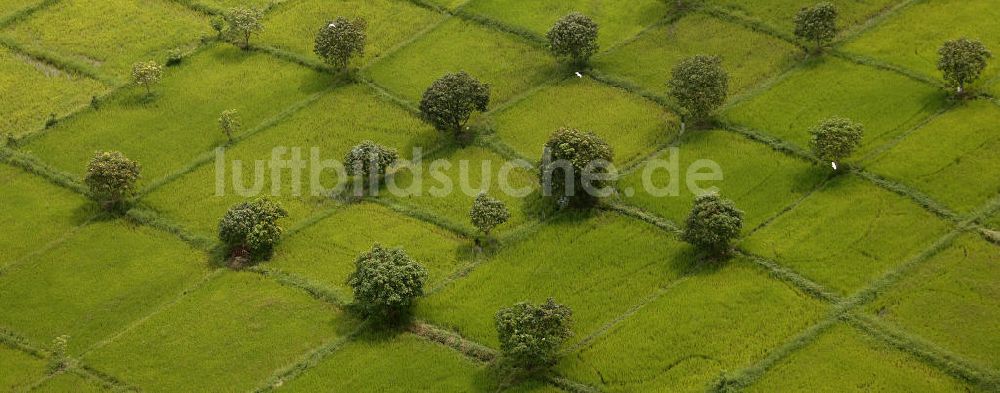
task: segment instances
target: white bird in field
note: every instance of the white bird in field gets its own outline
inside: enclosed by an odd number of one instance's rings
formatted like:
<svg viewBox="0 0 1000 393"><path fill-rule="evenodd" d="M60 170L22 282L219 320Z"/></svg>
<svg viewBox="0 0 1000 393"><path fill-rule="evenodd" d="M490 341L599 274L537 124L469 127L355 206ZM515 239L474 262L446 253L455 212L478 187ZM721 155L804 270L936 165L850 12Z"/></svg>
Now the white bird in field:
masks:
<svg viewBox="0 0 1000 393"><path fill-rule="evenodd" d="M837 167L837 166L836 162L831 162L832 168L835 170L839 169Z"/></svg>
<svg viewBox="0 0 1000 393"><path fill-rule="evenodd" d="M578 78L582 78L583 76L583 74L579 72L575 72L575 74Z"/></svg>

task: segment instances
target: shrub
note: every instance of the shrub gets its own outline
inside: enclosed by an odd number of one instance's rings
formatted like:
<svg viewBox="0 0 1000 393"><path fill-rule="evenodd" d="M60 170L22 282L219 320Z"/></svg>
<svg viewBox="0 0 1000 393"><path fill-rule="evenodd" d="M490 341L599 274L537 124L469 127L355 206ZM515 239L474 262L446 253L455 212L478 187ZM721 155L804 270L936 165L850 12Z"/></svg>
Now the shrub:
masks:
<svg viewBox="0 0 1000 393"><path fill-rule="evenodd" d="M546 34L551 52L558 58L569 58L574 64L581 65L586 64L591 56L599 50L597 41L599 26L588 17L578 12L573 12L559 19Z"/></svg>
<svg viewBox="0 0 1000 393"><path fill-rule="evenodd" d="M565 206L571 204L580 207L589 207L595 204L600 197L607 196L607 192L614 182L611 164L613 160L613 149L602 139L592 132L584 132L574 129L563 128L554 132L544 146L544 152L539 168L540 182L544 195L558 198L560 205Z"/></svg>
<svg viewBox="0 0 1000 393"><path fill-rule="evenodd" d="M717 56L697 55L682 61L673 68L671 78L668 83L670 95L685 112L690 117L697 120L705 119L726 101L728 90L728 75L721 65L721 58Z"/></svg>
<svg viewBox="0 0 1000 393"><path fill-rule="evenodd" d="M686 227L681 235L683 240L715 256L726 255L730 250L730 241L738 237L741 231L743 222L743 212L737 209L732 201L725 199L714 193L697 196L691 212L686 221Z"/></svg>
<svg viewBox="0 0 1000 393"><path fill-rule="evenodd" d="M132 68L132 81L137 85L145 87L148 96L151 92L151 86L159 82L162 76L162 67L154 61L150 60L151 61L135 63Z"/></svg>
<svg viewBox="0 0 1000 393"><path fill-rule="evenodd" d="M488 196L485 192L481 192L476 198L470 211L470 218L473 225L484 233L485 236L489 236L490 231L497 226L506 222L510 217L510 213L507 207L502 201Z"/></svg>
<svg viewBox="0 0 1000 393"><path fill-rule="evenodd" d="M811 137L810 146L815 155L823 160L830 161L835 164L839 161L849 156L860 145L863 135L863 126L848 119L835 117L822 122L810 130Z"/></svg>
<svg viewBox="0 0 1000 393"><path fill-rule="evenodd" d="M474 111L487 111L490 95L490 87L462 71L445 75L431 84L423 94L419 107L423 118L441 132L451 132L458 137Z"/></svg>
<svg viewBox="0 0 1000 393"><path fill-rule="evenodd" d="M972 83L979 78L992 55L980 41L961 38L956 40L946 41L939 50L938 70L942 71L944 78L948 86L956 88L957 94L962 95L965 91L965 86Z"/></svg>
<svg viewBox="0 0 1000 393"><path fill-rule="evenodd" d="M367 24L364 19L358 18L352 21L343 17L339 17L334 20L328 22L318 32L315 43L314 52L318 55L328 64L342 70L346 70L351 57L363 55L366 41L366 32Z"/></svg>
<svg viewBox="0 0 1000 393"><path fill-rule="evenodd" d="M217 34L217 38L222 39L223 35L227 22L225 16L215 16L210 19L210 24L212 28Z"/></svg>
<svg viewBox="0 0 1000 393"><path fill-rule="evenodd" d="M407 255L401 248L386 249L375 243L371 251L362 254L355 260L356 270L350 274L347 282L353 289L355 304L369 316L391 321L407 315L416 298L423 295L423 289L427 276L426 269Z"/></svg>
<svg viewBox="0 0 1000 393"><path fill-rule="evenodd" d="M557 303L550 297L545 303L537 306L526 302L517 303L511 307L499 310L495 315L495 323L504 360L515 366L530 371L536 371L550 367L556 363L559 350L564 341L572 336L572 311L567 307Z"/></svg>
<svg viewBox="0 0 1000 393"><path fill-rule="evenodd" d="M223 243L234 260L238 262L245 259L251 261L259 261L270 257L274 247L280 239L283 229L277 222L280 218L287 217L287 211L278 203L265 198L260 198L253 201L240 203L230 208L219 223L219 238Z"/></svg>
<svg viewBox="0 0 1000 393"><path fill-rule="evenodd" d="M379 177L385 175L389 167L395 164L399 156L396 150L375 143L367 139L351 149L346 155L344 159L345 170L349 176L357 176L368 177L372 176Z"/></svg>
<svg viewBox="0 0 1000 393"><path fill-rule="evenodd" d="M114 151L110 152L97 152L87 166L87 173L84 180L90 191L90 196L106 210L113 210L122 208L126 199L135 193L137 181L140 177L140 166L135 162L129 159L121 152Z"/></svg>
<svg viewBox="0 0 1000 393"><path fill-rule="evenodd" d="M263 27L261 20L263 13L257 9L238 7L232 9L225 15L225 19L228 29L228 33L234 37L243 41L242 46L245 49L249 48L249 44L251 35L262 31Z"/></svg>
<svg viewBox="0 0 1000 393"><path fill-rule="evenodd" d="M168 54L167 60L165 64L167 66L175 66L181 64L183 60L184 54L183 50L177 49L171 49Z"/></svg>
<svg viewBox="0 0 1000 393"><path fill-rule="evenodd" d="M61 335L53 339L51 355L49 359L48 370L49 374L55 374L67 370L73 366L72 360L69 356L68 351L69 335Z"/></svg>
<svg viewBox="0 0 1000 393"><path fill-rule="evenodd" d="M218 120L220 129L227 137L228 141L232 142L233 138L233 134L238 133L242 127L242 123L239 115L237 109L230 109L222 112Z"/></svg>
<svg viewBox="0 0 1000 393"><path fill-rule="evenodd" d="M838 16L838 12L836 8L832 3L826 2L822 2L810 7L803 7L797 14L794 21L795 27L795 35L800 38L815 43L817 52L821 50L824 44L831 42L837 33L836 20Z"/></svg>

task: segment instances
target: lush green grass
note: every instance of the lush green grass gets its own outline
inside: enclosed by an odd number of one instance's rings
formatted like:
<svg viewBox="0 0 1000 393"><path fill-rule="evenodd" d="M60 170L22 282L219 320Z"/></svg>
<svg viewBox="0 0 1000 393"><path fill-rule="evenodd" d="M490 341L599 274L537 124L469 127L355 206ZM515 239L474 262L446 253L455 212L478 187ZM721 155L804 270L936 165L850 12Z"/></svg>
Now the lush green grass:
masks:
<svg viewBox="0 0 1000 393"><path fill-rule="evenodd" d="M941 108L946 102L946 92L889 71L858 65L834 58L826 57L813 62L788 76L770 89L731 108L724 116L728 120L782 138L805 148L810 138L808 130L825 119L835 116L846 117L865 125L865 132L861 147L856 155L860 156L912 127Z"/></svg>
<svg viewBox="0 0 1000 393"><path fill-rule="evenodd" d="M578 341L640 302L659 288L667 285L691 267L693 256L690 248L656 227L607 213L589 217L563 217L547 224L525 240L511 245L464 277L418 304L417 315L433 322L458 330L462 335L491 346L498 346L492 317L496 311L522 301L542 302L550 296L573 309L575 323L573 343Z"/></svg>
<svg viewBox="0 0 1000 393"><path fill-rule="evenodd" d="M414 103L419 101L425 89L434 81L447 73L463 71L491 86L491 106L506 101L517 94L551 78L560 70L555 61L545 52L518 37L486 29L475 24L452 18L410 44L379 62L368 71L374 80Z"/></svg>
<svg viewBox="0 0 1000 393"><path fill-rule="evenodd" d="M735 259L718 268L701 272L669 288L660 297L610 329L606 334L563 359L559 369L575 379L589 383L607 392L655 391L674 392L704 392L713 379L724 370L735 370L749 366L817 321L825 314L823 305L788 286L774 280L764 272L743 259Z"/></svg>
<svg viewBox="0 0 1000 393"><path fill-rule="evenodd" d="M950 225L905 198L877 187L858 178L845 175L830 182L821 190L816 192L791 211L781 216L744 241L743 246L750 251L774 260L843 295L862 289L870 282L917 255L950 229Z"/></svg>
<svg viewBox="0 0 1000 393"><path fill-rule="evenodd" d="M87 226L54 248L34 257L0 276L0 324L30 339L37 345L48 346L56 336L70 335L69 350L74 353L81 353L97 342L119 331L135 319L147 314L154 308L172 299L206 272L206 257L170 235L147 228L133 228L121 222L100 222Z"/></svg>
<svg viewBox="0 0 1000 393"><path fill-rule="evenodd" d="M67 0L59 2L4 30L4 34L32 48L57 52L78 62L82 62L113 76L123 78L127 76L134 62L155 58L162 62L168 50L178 46L186 45L211 32L207 17L172 1L162 0L114 0L97 2L82 0Z"/></svg>
<svg viewBox="0 0 1000 393"><path fill-rule="evenodd" d="M216 193L217 163L209 163L151 193L145 200L152 207L198 233L214 236L219 218L233 205L254 196L238 193L233 183L235 176L232 170L235 159L241 162L242 188L252 190L255 160L263 160L265 169L275 147L299 148L302 159L311 161L311 148L317 148L320 159L340 161L353 146L367 138L397 149L403 157L410 157L412 148L429 146L436 143L437 133L401 108L378 98L363 86L348 86L334 90L275 126L227 148L225 154L224 196ZM275 197L290 211L289 222L294 223L305 219L318 210L330 205L325 193L317 196L312 196L311 171L319 166L311 164L302 171L300 196L294 196L292 186L296 184L289 169L281 170L279 195ZM322 187L331 188L335 186L338 178L334 169L324 170L320 178ZM261 183L261 195L271 195L274 177L270 170L265 170ZM288 159L293 153L287 150L281 158ZM212 137L224 138L221 133Z"/></svg>
<svg viewBox="0 0 1000 393"><path fill-rule="evenodd" d="M929 260L913 274L905 279L867 307L868 311L885 320L901 326L905 329L991 369L1000 368L1000 341L995 328L1000 321L1000 253L996 245L991 244L973 234L966 234L959 238L949 247Z"/></svg>
<svg viewBox="0 0 1000 393"><path fill-rule="evenodd" d="M281 4L286 2L289 0L178 0L182 2L189 2L193 4L202 5L224 10L228 10L237 7L252 7L258 9L266 9L276 4ZM265 24L265 29L268 27Z"/></svg>
<svg viewBox="0 0 1000 393"><path fill-rule="evenodd" d="M525 99L495 115L496 130L501 139L524 155L534 160L539 159L543 152L543 146L553 132L562 127L575 128L593 132L605 139L614 150L616 163L623 164L648 154L668 141L679 130L679 123L676 117L657 104L619 89L607 86L589 79L572 78L539 90Z"/></svg>
<svg viewBox="0 0 1000 393"><path fill-rule="evenodd" d="M705 169L701 169L693 163L704 160L717 163L724 177L718 181L698 181L693 185L706 189L717 187L720 194L735 201L737 207L745 212L744 230L748 231L761 224L814 189L830 171L828 167L816 167L806 162L775 151L766 146L726 131L693 131L684 136L677 150L669 150L655 157L667 165L676 160L678 171L675 178L666 168L654 166L642 166L622 179L618 186L626 201L681 224L688 215L697 194L687 185L691 178L687 172L693 169L701 173L710 173ZM675 195L658 196L654 191L667 191L670 181L676 181L679 193ZM656 189L648 190L643 184L648 175L648 183ZM628 197L630 188L633 194Z"/></svg>
<svg viewBox="0 0 1000 393"><path fill-rule="evenodd" d="M2 20L9 15L16 13L20 11L39 4L43 0L0 0L0 20Z"/></svg>
<svg viewBox="0 0 1000 393"><path fill-rule="evenodd" d="M24 148L61 170L77 174L81 173L96 150L119 150L142 165L144 183L156 179L182 167L196 157L225 143L225 137L219 129L217 120L221 112L228 109L238 109L246 130L250 129L289 106L329 87L331 78L300 66L275 59L264 54L243 51L228 45L218 45L187 60L179 67L166 69L162 83L155 87L155 98L145 98L145 90L137 87L121 91L96 110L89 110L57 126Z"/></svg>
<svg viewBox="0 0 1000 393"><path fill-rule="evenodd" d="M0 196L0 222L0 227L4 228L0 241L0 269L29 255L56 240L97 213L94 208L82 197L70 191L51 184L36 176L5 165L0 165L0 181L4 186Z"/></svg>
<svg viewBox="0 0 1000 393"><path fill-rule="evenodd" d="M1000 193L1000 179L994 176L982 176L1000 168L1000 135L996 131L997 119L1000 119L1000 106L984 101L977 101L968 103L934 119L869 165L872 171L906 183L926 193L936 200L960 211L968 213Z"/></svg>
<svg viewBox="0 0 1000 393"><path fill-rule="evenodd" d="M354 61L354 66L380 59L397 47L418 33L444 18L442 14L424 8L418 7L407 1L387 0L348 0L344 1L306 0L284 3L269 14L265 23L267 27L260 37L262 42L312 58L320 59L313 52L316 35L322 26L339 16L350 18L361 17L368 21L367 40L364 57Z"/></svg>
<svg viewBox="0 0 1000 393"><path fill-rule="evenodd" d="M315 300L302 291L281 286L273 281L253 273L226 272L163 311L154 315L106 346L83 358L130 384L142 386L144 390L161 392L225 390L232 391L247 391L263 384L273 372L298 360L310 350L350 333L357 323L332 306Z"/></svg>
<svg viewBox="0 0 1000 393"><path fill-rule="evenodd" d="M347 276L354 271L356 258L362 253L370 250L375 243L388 247L402 247L408 255L427 268L430 276L426 287L432 287L455 270L467 258L464 240L437 226L397 213L379 205L367 204L345 206L317 223L291 236L280 244L273 259L267 266L298 274L336 290L343 299L348 300L352 297L351 290L346 284Z"/></svg>
<svg viewBox="0 0 1000 393"><path fill-rule="evenodd" d="M992 0L942 0L940 1L918 2L845 45L844 50L869 56L940 79L942 75L937 70L938 50L945 41L964 37L981 40L995 55L1000 49L1000 26L996 22L1000 17L1000 9ZM984 75L986 80L1000 70L994 58Z"/></svg>
<svg viewBox="0 0 1000 393"><path fill-rule="evenodd" d="M18 350L0 344L0 370L4 370L0 375L0 389L7 391L20 391L25 390L34 383L42 378L46 372L46 362Z"/></svg>
<svg viewBox="0 0 1000 393"><path fill-rule="evenodd" d="M747 390L751 392L802 391L815 392L951 392L970 391L961 382L922 362L871 338L845 325L838 324L804 348L791 354Z"/></svg>
<svg viewBox="0 0 1000 393"><path fill-rule="evenodd" d="M73 74L69 74L47 64L0 47L0 91L19 91L25 94L4 95L0 96L0 133L8 133L18 136L42 129L51 114L60 117L73 112L89 103L92 96L99 95L108 89L105 85L97 81Z"/></svg>
<svg viewBox="0 0 1000 393"><path fill-rule="evenodd" d="M514 5L508 0L471 0L463 9L531 32L543 37L558 19L572 12L579 12L592 18L599 26L598 45L603 49L610 48L616 43L634 36L648 26L666 17L669 9L670 2L651 0L631 0L626 7L600 0L576 0L572 1L554 0L519 1Z"/></svg>
<svg viewBox="0 0 1000 393"><path fill-rule="evenodd" d="M790 35L794 34L794 17L803 6L812 6L813 2L797 0L706 0L708 4L716 5L749 19L762 22ZM837 8L839 16L837 25L842 31L862 24L872 17L896 4L899 0L830 0Z"/></svg>
<svg viewBox="0 0 1000 393"><path fill-rule="evenodd" d="M77 374L67 373L62 373L47 380L32 391L35 392L49 392L56 393L63 392L88 393L107 392L108 390L103 388L92 381L85 379Z"/></svg>
<svg viewBox="0 0 1000 393"><path fill-rule="evenodd" d="M764 34L702 14L691 14L672 24L659 26L648 31L636 39L597 57L594 62L596 68L627 80L654 94L666 96L671 69L683 59L699 54L718 55L723 58L723 66L730 75L729 89L731 93L737 93L764 80L797 60L799 50L791 44Z"/></svg>

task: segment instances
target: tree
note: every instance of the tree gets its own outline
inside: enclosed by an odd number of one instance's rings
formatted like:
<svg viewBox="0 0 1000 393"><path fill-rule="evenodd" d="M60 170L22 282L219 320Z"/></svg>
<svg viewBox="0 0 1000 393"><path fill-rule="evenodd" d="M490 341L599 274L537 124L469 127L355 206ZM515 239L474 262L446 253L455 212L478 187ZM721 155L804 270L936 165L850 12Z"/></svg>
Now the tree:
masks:
<svg viewBox="0 0 1000 393"><path fill-rule="evenodd" d="M823 45L830 42L837 34L836 22L838 15L837 9L831 2L822 2L810 7L803 7L797 14L794 21L795 27L795 35L800 38L815 43L817 52L821 51Z"/></svg>
<svg viewBox="0 0 1000 393"><path fill-rule="evenodd" d="M539 371L555 364L561 346L565 340L572 336L572 312L568 307L558 304L550 297L546 302L537 306L526 302L517 303L511 307L499 310L495 315L495 323L504 359L516 366L529 371Z"/></svg>
<svg viewBox="0 0 1000 393"><path fill-rule="evenodd" d="M49 359L48 370L51 375L68 369L72 367L74 362L73 362L68 353L69 335L61 335L53 339L51 355Z"/></svg>
<svg viewBox="0 0 1000 393"><path fill-rule="evenodd" d="M721 58L717 56L697 55L680 62L672 69L672 78L668 83L670 95L691 118L698 120L707 118L711 113L725 102L728 91L728 75L721 65Z"/></svg>
<svg viewBox="0 0 1000 393"><path fill-rule="evenodd" d="M544 195L557 197L561 206L572 205L583 207L589 207L595 204L602 195L598 193L613 185L613 179L611 179L610 166L613 160L613 150L605 141L592 132L584 132L574 129L562 128L553 133L544 146L544 153L539 167L540 181Z"/></svg>
<svg viewBox="0 0 1000 393"><path fill-rule="evenodd" d="M339 17L326 23L318 32L315 43L314 52L318 55L328 64L342 70L346 70L351 57L363 55L366 41L366 34L367 22L360 17L352 21L343 17Z"/></svg>
<svg viewBox="0 0 1000 393"><path fill-rule="evenodd" d="M242 127L242 123L237 110L235 109L230 109L222 112L218 120L220 129L226 136L231 143L233 139L233 134L238 133Z"/></svg>
<svg viewBox="0 0 1000 393"><path fill-rule="evenodd" d="M730 250L730 241L738 237L741 231L743 222L743 212L737 209L732 201L724 199L714 192L696 197L691 213L686 221L686 227L681 235L683 240L701 249L709 252L714 256L726 255Z"/></svg>
<svg viewBox="0 0 1000 393"><path fill-rule="evenodd" d="M599 48L597 41L599 26L588 17L578 12L573 12L559 19L546 34L551 52L557 57L570 59L575 65L585 65L589 59Z"/></svg>
<svg viewBox="0 0 1000 393"><path fill-rule="evenodd" d="M237 261L243 260L256 261L262 260L270 257L274 246L280 239L283 229L277 222L280 218L288 217L287 211L278 203L266 198L261 198L248 202L242 202L230 208L220 222L219 227L219 238L226 246L231 256Z"/></svg>
<svg viewBox="0 0 1000 393"><path fill-rule="evenodd" d="M488 195L482 191L476 198L470 211L470 218L473 225L480 230L488 237L491 230L497 226L506 222L510 217L510 212L503 202Z"/></svg>
<svg viewBox="0 0 1000 393"><path fill-rule="evenodd" d="M136 188L135 184L140 177L140 165L129 159L122 152L113 151L109 152L97 152L87 166L87 173L84 180L90 191L90 196L105 209L111 211L122 207L126 199L135 193Z"/></svg>
<svg viewBox="0 0 1000 393"><path fill-rule="evenodd" d="M261 20L263 13L257 9L238 7L232 9L226 14L225 18L229 33L237 37L243 41L242 47L245 49L249 48L249 42L252 34L258 33L263 30L263 26Z"/></svg>
<svg viewBox="0 0 1000 393"><path fill-rule="evenodd" d="M356 269L349 276L347 282L353 289L355 302L367 315L391 321L407 315L415 299L423 295L423 287L427 278L427 270L411 258L400 248L387 249L375 244L371 250L359 256L355 261Z"/></svg>
<svg viewBox="0 0 1000 393"><path fill-rule="evenodd" d="M822 122L810 130L811 137L810 146L816 156L823 160L830 161L835 165L839 161L849 156L861 143L864 129L862 125L845 118L833 117Z"/></svg>
<svg viewBox="0 0 1000 393"><path fill-rule="evenodd" d="M344 161L346 172L349 176L360 176L364 177L375 176L384 176L388 168L395 164L399 156L396 150L375 143L369 140L365 140L350 150L345 156Z"/></svg>
<svg viewBox="0 0 1000 393"><path fill-rule="evenodd" d="M470 118L473 111L486 111L490 97L490 86L480 82L463 71L461 72L447 74L432 83L424 93L420 105L420 110L423 118L441 132L452 132L457 138Z"/></svg>
<svg viewBox="0 0 1000 393"><path fill-rule="evenodd" d="M946 41L939 50L939 59L937 67L943 74L945 80L950 87L955 87L958 95L963 95L966 85L972 83L979 78L992 55L980 41L961 38L956 40Z"/></svg>
<svg viewBox="0 0 1000 393"><path fill-rule="evenodd" d="M162 67L157 62L150 60L151 61L135 63L132 68L132 81L137 85L145 87L147 95L151 94L151 86L159 82L162 76Z"/></svg>

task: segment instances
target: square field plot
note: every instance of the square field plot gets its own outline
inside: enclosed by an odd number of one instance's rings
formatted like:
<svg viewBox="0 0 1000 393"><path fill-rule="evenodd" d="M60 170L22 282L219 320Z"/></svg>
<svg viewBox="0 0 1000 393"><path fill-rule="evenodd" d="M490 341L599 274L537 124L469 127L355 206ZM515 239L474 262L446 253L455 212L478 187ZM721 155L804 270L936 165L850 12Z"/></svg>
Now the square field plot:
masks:
<svg viewBox="0 0 1000 393"><path fill-rule="evenodd" d="M31 386L43 378L47 372L46 361L40 359L21 351L8 347L4 345L0 345L0 370L4 370L0 375L0 389L9 392L28 391Z"/></svg>
<svg viewBox="0 0 1000 393"><path fill-rule="evenodd" d="M1000 369L1000 338L997 334L996 326L1000 325L1000 248L970 233L957 238L950 246L928 260L915 271L874 301L867 309L874 317L898 325L906 331L943 347L948 350L989 369Z"/></svg>
<svg viewBox="0 0 1000 393"><path fill-rule="evenodd" d="M862 54L936 78L941 79L941 73L937 70L938 50L945 41L964 37L981 40L988 49L992 50L995 56L1000 47L1000 24L995 22L1000 19L1000 8L994 0L941 0L935 1L916 2L869 31L847 43L844 47L846 51ZM995 59L988 64L983 80L997 74L1000 70Z"/></svg>
<svg viewBox="0 0 1000 393"><path fill-rule="evenodd" d="M776 74L796 61L799 51L796 47L783 41L738 25L701 14L691 14L671 24L654 27L636 39L600 55L593 60L595 68L626 80L655 95L667 96L667 84L672 68L682 60L698 54L717 55L722 57L724 67L730 76L729 87L730 93L738 93Z"/></svg>
<svg viewBox="0 0 1000 393"><path fill-rule="evenodd" d="M408 255L426 268L430 274L426 288L432 288L457 269L465 258L465 240L439 227L395 212L380 205L361 204L343 207L316 223L287 237L278 247L269 267L294 273L333 289L346 301L352 297L350 287L345 284L349 274L355 270L355 261L360 254L370 251L373 245L377 243L386 248L402 247Z"/></svg>
<svg viewBox="0 0 1000 393"><path fill-rule="evenodd" d="M261 34L260 41L311 58L320 59L313 51L316 35L322 26L341 15L349 19L360 17L368 21L367 30L367 41L363 58L354 60L355 66L378 60L397 47L444 18L444 15L415 5L407 1L383 0L354 0L338 1L316 0L297 0L284 3L276 7L267 17L265 30Z"/></svg>
<svg viewBox="0 0 1000 393"><path fill-rule="evenodd" d="M542 49L538 48L518 37L484 28L472 23L452 18L410 44L375 64L368 72L375 81L412 102L418 102L426 88L434 81L448 73L463 71L491 86L491 107L508 100L517 94L525 91L555 76L558 69L555 61Z"/></svg>
<svg viewBox="0 0 1000 393"><path fill-rule="evenodd" d="M226 148L222 161L225 166L220 170L217 162L208 163L183 176L156 189L144 201L156 210L177 221L183 226L207 236L214 236L218 221L232 205L262 195L267 195L282 203L289 212L288 222L297 223L329 205L329 189L335 188L339 179L336 169L324 169L318 173L319 184L313 188L313 171L321 169L319 163L312 161L312 149L316 148L320 160L335 160L340 163L352 147L366 139L397 149L402 157L409 157L413 147L428 148L436 143L437 133L418 119L394 104L381 100L363 86L348 86L335 89L271 127ZM295 152L308 163L296 179L290 168L271 170L267 163L276 152L280 160L290 160ZM218 130L214 130L213 139L224 138ZM279 188L273 187L276 180Z"/></svg>
<svg viewBox="0 0 1000 393"><path fill-rule="evenodd" d="M226 391L249 391L262 386L275 371L298 361L311 350L346 336L356 329L357 322L330 305L316 300L301 290L284 287L255 273L236 273L227 271L209 281L171 306L147 319L109 344L90 353L83 359L87 364L113 375L128 384L152 392L212 391L224 386Z"/></svg>
<svg viewBox="0 0 1000 393"><path fill-rule="evenodd" d="M669 2L654 0L632 0L625 6L602 0L540 0L512 3L507 0L472 0L463 7L463 11L484 15L499 22L532 32L542 38L558 19L572 12L579 12L593 19L599 26L598 44L601 49L607 49L617 43L634 36L647 27L666 17L669 10Z"/></svg>
<svg viewBox="0 0 1000 393"><path fill-rule="evenodd" d="M724 370L739 370L763 359L769 352L782 345L813 324L825 315L825 307L819 302L773 278L746 260L734 258L717 270L707 270L683 279L664 291L661 295L584 346L566 355L559 366L560 371L571 378L589 384L607 392L661 391L666 392L704 392Z"/></svg>
<svg viewBox="0 0 1000 393"><path fill-rule="evenodd" d="M933 119L868 165L872 171L912 186L941 202L961 212L970 212L1000 194L1000 179L995 175L1000 165L1000 132L997 132L1000 118L1000 106L984 101L973 101L951 110Z"/></svg>
<svg viewBox="0 0 1000 393"><path fill-rule="evenodd" d="M950 229L950 225L905 198L852 176L842 176L832 181L787 213L779 217L744 241L742 246L751 252L773 260L842 295L848 295L866 287L873 281L922 252Z"/></svg>
<svg viewBox="0 0 1000 393"><path fill-rule="evenodd" d="M791 354L765 373L762 378L748 388L747 392L815 392L820 393L863 392L958 392L971 391L969 387L939 370L862 333L850 327L838 324L823 333L813 342Z"/></svg>
<svg viewBox="0 0 1000 393"><path fill-rule="evenodd" d="M707 0L706 3L713 5L750 19L762 22L790 35L794 34L794 22L795 16L803 6L812 6L815 2L796 0ZM830 2L836 6L838 13L837 27L843 31L862 25L874 16L895 6L901 0L831 0Z"/></svg>
<svg viewBox="0 0 1000 393"><path fill-rule="evenodd" d="M68 0L58 2L5 29L3 33L21 44L36 50L53 51L76 62L90 66L105 74L124 79L128 74L133 63L154 58L163 59L168 50L182 45L186 45L211 32L207 17L172 1L162 0L124 0L104 1Z"/></svg>
<svg viewBox="0 0 1000 393"><path fill-rule="evenodd" d="M154 97L147 98L142 88L124 89L100 105L99 109L92 109L75 116L43 134L24 148L48 163L66 172L80 175L96 151L119 150L142 165L143 183L155 180L183 167L197 157L225 143L225 136L219 131L218 118L222 110L235 109L239 112L245 129L251 129L290 106L331 86L330 78L301 66L281 61L261 53L243 51L227 45L210 48L185 61L181 66L167 68L162 83L154 87Z"/></svg>
<svg viewBox="0 0 1000 393"><path fill-rule="evenodd" d="M64 238L66 234L98 213L95 208L83 197L71 191L54 185L41 178L15 168L0 164L0 182L3 186L0 196L0 224L4 229L0 237L0 271L9 264L16 262L39 250L44 249L46 245Z"/></svg>
<svg viewBox="0 0 1000 393"><path fill-rule="evenodd" d="M946 101L946 92L897 74L828 57L818 60L791 74L766 91L734 106L723 115L727 121L752 128L783 139L805 148L810 140L809 129L826 119L834 116L845 117L865 125L865 131L861 146L854 157L859 157L915 126L929 116L942 108Z"/></svg>
<svg viewBox="0 0 1000 393"><path fill-rule="evenodd" d="M614 161L621 165L651 153L658 147L666 143L679 130L679 122L675 116L657 104L617 88L607 86L589 79L572 78L539 90L508 108L495 115L496 129L501 139L532 160L538 160L543 152L543 146L553 132L562 127L591 131L603 138L613 149L615 154Z"/></svg>
<svg viewBox="0 0 1000 393"><path fill-rule="evenodd" d="M563 217L546 223L535 233L503 249L490 260L477 267L469 274L423 300L417 306L416 315L440 325L455 329L464 336L493 347L498 346L493 318L496 311L522 301L544 302L549 296L573 309L575 324L573 342L577 342L639 303L660 288L669 285L693 266L694 254L690 248L660 229L648 224L609 213L590 217Z"/></svg>
<svg viewBox="0 0 1000 393"><path fill-rule="evenodd" d="M142 227L132 228L119 222L98 222L87 226L62 243L5 272L0 278L0 324L29 339L34 345L48 346L54 338L64 334L70 336L69 349L71 353L80 353L124 328L131 322L150 313L153 309L174 298L185 288L191 285L207 271L206 255L192 249L173 236Z"/></svg>
<svg viewBox="0 0 1000 393"><path fill-rule="evenodd" d="M43 129L48 118L52 115L59 117L67 115L86 106L94 96L103 94L109 88L100 82L81 76L64 72L59 69L40 61L11 51L0 46L0 91L6 92L0 98L0 134L5 133L20 136Z"/></svg>
<svg viewBox="0 0 1000 393"><path fill-rule="evenodd" d="M804 161L776 151L765 145L749 140L730 131L692 131L684 135L679 146L656 156L648 165L642 165L619 181L619 189L626 201L678 223L683 222L689 214L695 197L714 188L720 195L733 200L738 208L744 211L744 232L750 231L801 198L816 188L829 172L829 168L815 166ZM697 181L698 173L710 173L711 163L718 164L722 179ZM670 189L676 185L676 193Z"/></svg>

